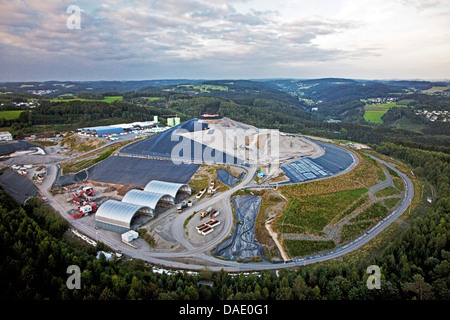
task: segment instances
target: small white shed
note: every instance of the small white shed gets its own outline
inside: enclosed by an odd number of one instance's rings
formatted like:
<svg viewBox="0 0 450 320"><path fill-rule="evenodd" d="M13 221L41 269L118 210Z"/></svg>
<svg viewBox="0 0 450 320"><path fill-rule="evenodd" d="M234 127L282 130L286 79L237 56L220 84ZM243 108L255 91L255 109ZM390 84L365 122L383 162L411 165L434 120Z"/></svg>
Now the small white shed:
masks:
<svg viewBox="0 0 450 320"><path fill-rule="evenodd" d="M132 230L130 230L126 232L122 234L121 233L122 241L128 242L128 243L138 238L139 236L139 235L136 231Z"/></svg>

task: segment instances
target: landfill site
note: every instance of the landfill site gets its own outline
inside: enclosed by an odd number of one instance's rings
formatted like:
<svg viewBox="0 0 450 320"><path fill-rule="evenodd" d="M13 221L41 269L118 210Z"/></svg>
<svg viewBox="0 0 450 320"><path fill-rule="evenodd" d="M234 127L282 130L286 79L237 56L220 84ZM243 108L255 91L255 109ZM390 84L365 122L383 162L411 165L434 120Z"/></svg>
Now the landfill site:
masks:
<svg viewBox="0 0 450 320"><path fill-rule="evenodd" d="M271 130L263 130L222 117L204 117L199 119L192 119L149 137L126 145L101 162L74 174L63 174L56 160L48 163L45 147L39 156L43 159L27 166L28 173L20 163L22 158L15 158L15 166L6 170L0 177L0 185L22 205L30 198L37 195L61 214L77 230L94 243L100 241L106 244L113 250L130 256L170 267L196 268L204 265L219 266L249 260L257 256L265 262L264 250L255 238L254 225L262 200L260 196L237 196L233 194L242 189L276 189L279 184L296 183L329 177L345 171L355 164L355 158L348 150L325 143L313 141L302 136L286 134ZM8 158L8 151L11 147L4 147L3 157ZM22 144L18 151L22 152L28 147Z"/></svg>

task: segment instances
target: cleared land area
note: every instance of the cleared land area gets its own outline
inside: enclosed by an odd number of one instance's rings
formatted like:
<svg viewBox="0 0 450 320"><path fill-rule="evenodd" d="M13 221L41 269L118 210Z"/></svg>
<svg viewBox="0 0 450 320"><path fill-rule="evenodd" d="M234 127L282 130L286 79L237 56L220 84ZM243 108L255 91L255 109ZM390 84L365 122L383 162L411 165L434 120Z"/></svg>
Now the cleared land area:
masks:
<svg viewBox="0 0 450 320"><path fill-rule="evenodd" d="M383 123L382 117L390 108L399 107L406 107L406 105L404 104L399 104L394 102L392 103L388 103L372 105L367 105L363 108L365 109L364 118L367 122L378 123Z"/></svg>
<svg viewBox="0 0 450 320"><path fill-rule="evenodd" d="M279 191L288 199L284 213L276 217L272 226L279 235L286 251L293 257L300 256L331 249L340 244L353 239L375 224L389 213L397 203L384 197L377 198L372 194L376 191L395 186L396 176L390 177L390 171L383 169L381 165L366 155L358 153L359 163L353 170L337 177L303 184L296 184L279 187ZM389 207L383 203L384 199L388 202Z"/></svg>
<svg viewBox="0 0 450 320"><path fill-rule="evenodd" d="M321 241L299 240L295 240L285 239L284 242L287 248L290 255L293 256L303 256L323 251L331 250L335 247L335 243L332 241Z"/></svg>
<svg viewBox="0 0 450 320"><path fill-rule="evenodd" d="M10 110L8 111L0 111L0 118L3 118L7 120L11 120L16 119L20 116L21 113L25 111L26 110Z"/></svg>
<svg viewBox="0 0 450 320"><path fill-rule="evenodd" d="M367 192L368 188L359 188L361 189L349 190L335 193L298 198L299 199L292 198L282 218L278 220L278 229L285 233L304 233L318 235L323 235L323 229L331 220L337 216Z"/></svg>
<svg viewBox="0 0 450 320"><path fill-rule="evenodd" d="M123 96L105 96L104 99L100 100L91 99L75 98L77 97L71 98L62 98L52 99L49 101L54 102L61 102L80 101L99 101L104 102L111 103L115 101L123 101Z"/></svg>
<svg viewBox="0 0 450 320"><path fill-rule="evenodd" d="M442 92L448 89L450 89L450 87L446 86L435 86L431 88L422 92L427 93L431 93Z"/></svg>

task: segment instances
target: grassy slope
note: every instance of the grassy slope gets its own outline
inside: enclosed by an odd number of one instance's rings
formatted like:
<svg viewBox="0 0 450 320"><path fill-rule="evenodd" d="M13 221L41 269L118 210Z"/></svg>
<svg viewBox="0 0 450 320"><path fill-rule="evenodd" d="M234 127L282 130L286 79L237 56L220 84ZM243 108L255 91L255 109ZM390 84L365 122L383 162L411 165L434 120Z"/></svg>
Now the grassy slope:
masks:
<svg viewBox="0 0 450 320"><path fill-rule="evenodd" d="M0 111L0 118L5 118L3 119L10 120L17 119L21 113L25 111L26 110L10 110L6 111Z"/></svg>
<svg viewBox="0 0 450 320"><path fill-rule="evenodd" d="M58 98L56 99L52 99L49 101L54 102L60 102L79 101L100 101L104 102L111 103L115 101L123 101L123 96L105 96L103 100L99 100L83 99L79 98L63 99Z"/></svg>
<svg viewBox="0 0 450 320"><path fill-rule="evenodd" d="M284 214L284 219L278 221L278 228L284 233L307 233L321 235L324 227L332 220L367 192L366 188L342 191L340 192L297 199L292 199L289 204Z"/></svg>
<svg viewBox="0 0 450 320"><path fill-rule="evenodd" d="M384 104L370 105L366 105L364 109L365 109L364 118L367 122L378 123L383 123L383 121L381 118L390 108L399 107L405 107L407 106L403 104L391 103L386 103Z"/></svg>

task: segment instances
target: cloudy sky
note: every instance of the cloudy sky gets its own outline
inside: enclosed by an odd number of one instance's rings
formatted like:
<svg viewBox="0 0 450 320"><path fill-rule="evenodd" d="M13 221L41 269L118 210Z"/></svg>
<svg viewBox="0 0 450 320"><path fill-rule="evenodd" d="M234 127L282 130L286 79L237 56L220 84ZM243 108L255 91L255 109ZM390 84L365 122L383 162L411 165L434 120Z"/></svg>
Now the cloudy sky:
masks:
<svg viewBox="0 0 450 320"><path fill-rule="evenodd" d="M450 0L213 0L38 0L0 0L0 81L83 80L132 80L181 78L204 79L301 78L338 77L365 79L450 79ZM71 4L80 7L80 30L67 27L76 21L76 12L67 9Z"/></svg>

